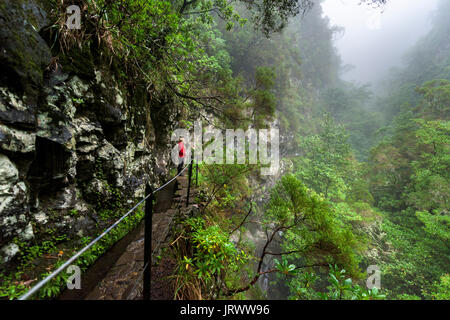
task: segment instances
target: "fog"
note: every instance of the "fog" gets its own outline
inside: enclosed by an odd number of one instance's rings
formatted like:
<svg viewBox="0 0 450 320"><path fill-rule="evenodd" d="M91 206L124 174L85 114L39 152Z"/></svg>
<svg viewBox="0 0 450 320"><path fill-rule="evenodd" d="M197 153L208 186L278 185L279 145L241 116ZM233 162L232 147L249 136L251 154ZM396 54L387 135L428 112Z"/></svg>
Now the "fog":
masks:
<svg viewBox="0 0 450 320"><path fill-rule="evenodd" d="M431 14L437 8L438 0L390 0L387 5L380 9L364 4L359 4L360 0L325 0L322 4L323 12L330 20L331 25L345 28L345 32L336 37L335 43L344 65L352 65L351 69L341 76L345 80L360 83L371 83L374 87L387 75L390 68L401 65L402 58L408 49L415 44L417 40L426 34L431 29Z"/></svg>

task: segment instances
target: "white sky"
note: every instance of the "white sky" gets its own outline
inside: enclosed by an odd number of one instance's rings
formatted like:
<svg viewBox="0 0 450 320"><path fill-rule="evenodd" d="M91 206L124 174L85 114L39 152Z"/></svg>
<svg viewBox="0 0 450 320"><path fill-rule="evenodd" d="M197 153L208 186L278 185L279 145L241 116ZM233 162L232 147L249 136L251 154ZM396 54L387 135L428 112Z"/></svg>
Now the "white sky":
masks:
<svg viewBox="0 0 450 320"><path fill-rule="evenodd" d="M358 0L326 0L321 4L325 15L329 17L331 25L343 26L346 32L339 38L335 42L344 64L351 64L356 68L343 75L343 79L362 83L373 82L374 84L385 76L390 68L400 64L407 49L414 45L418 39L426 34L430 28L430 15L436 8L439 0L390 0L383 10L377 9L365 4L360 5Z"/></svg>

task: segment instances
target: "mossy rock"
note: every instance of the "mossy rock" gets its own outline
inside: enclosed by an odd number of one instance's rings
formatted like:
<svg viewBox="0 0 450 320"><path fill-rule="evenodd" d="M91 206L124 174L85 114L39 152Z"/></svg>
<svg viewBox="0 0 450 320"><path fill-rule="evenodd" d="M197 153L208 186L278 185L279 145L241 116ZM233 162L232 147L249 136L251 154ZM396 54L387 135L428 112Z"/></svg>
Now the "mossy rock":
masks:
<svg viewBox="0 0 450 320"><path fill-rule="evenodd" d="M33 87L38 86L42 83L44 70L49 64L51 57L50 49L46 43L37 32L49 22L46 13L37 2L29 0L3 0L0 9L0 20L4 20L0 29L0 41L1 45L0 56L0 67L3 71L3 75L0 79L0 82L7 82L6 85L14 87L19 91L28 92Z"/></svg>
<svg viewBox="0 0 450 320"><path fill-rule="evenodd" d="M82 79L87 80L94 80L95 76L94 69L95 71L94 57L93 57L89 43L85 43L81 49L78 47L74 47L64 54L60 56L59 60L62 66L63 72L70 74L75 74Z"/></svg>

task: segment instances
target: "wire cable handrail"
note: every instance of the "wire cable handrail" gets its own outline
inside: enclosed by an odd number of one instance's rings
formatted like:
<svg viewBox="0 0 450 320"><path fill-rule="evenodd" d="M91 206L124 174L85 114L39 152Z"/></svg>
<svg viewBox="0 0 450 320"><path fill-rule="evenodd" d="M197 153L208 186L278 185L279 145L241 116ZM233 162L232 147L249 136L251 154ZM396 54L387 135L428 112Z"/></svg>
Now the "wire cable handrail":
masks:
<svg viewBox="0 0 450 320"><path fill-rule="evenodd" d="M133 288L128 292L132 293L136 288L140 279L146 270L149 264L148 262L147 262L139 273L137 277L136 276L136 281L134 283Z"/></svg>
<svg viewBox="0 0 450 320"><path fill-rule="evenodd" d="M171 183L183 173L191 164L187 164L177 175L163 185L151 192L147 195L131 209L119 219L115 223L109 227L101 234L87 245L79 251L63 264L58 268L46 277L39 282L33 287L19 298L19 300L26 300L42 288L46 284L78 258L85 252L90 249L93 245L101 239L113 229L128 216L133 212L144 202L152 195L156 193L164 188Z"/></svg>

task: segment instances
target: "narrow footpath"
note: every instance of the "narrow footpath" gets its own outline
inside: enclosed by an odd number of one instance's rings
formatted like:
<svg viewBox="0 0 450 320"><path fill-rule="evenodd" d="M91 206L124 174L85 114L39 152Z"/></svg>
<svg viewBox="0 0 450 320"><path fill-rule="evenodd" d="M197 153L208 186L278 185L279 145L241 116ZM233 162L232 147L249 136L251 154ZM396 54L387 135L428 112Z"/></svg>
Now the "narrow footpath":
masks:
<svg viewBox="0 0 450 320"><path fill-rule="evenodd" d="M142 221L137 228L121 240L104 256L100 258L82 277L82 290L66 290L58 299L65 300L141 300L143 296L143 281L142 276L144 256L144 221ZM175 262L168 257L163 257L162 261L156 261L162 249L170 244L170 230L174 224L174 218L198 207L192 203L196 195L196 191L191 183L190 198L190 205L186 208L186 201L188 185L187 175L179 177L165 188L156 194L156 203L153 209L152 250L151 300L173 300L173 289L170 284L170 277L175 267Z"/></svg>

